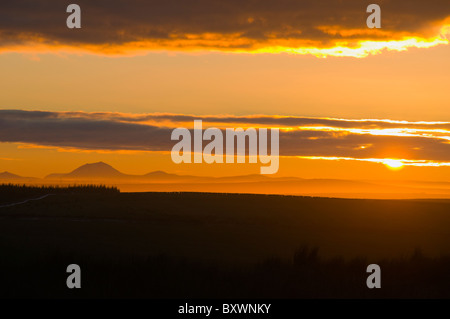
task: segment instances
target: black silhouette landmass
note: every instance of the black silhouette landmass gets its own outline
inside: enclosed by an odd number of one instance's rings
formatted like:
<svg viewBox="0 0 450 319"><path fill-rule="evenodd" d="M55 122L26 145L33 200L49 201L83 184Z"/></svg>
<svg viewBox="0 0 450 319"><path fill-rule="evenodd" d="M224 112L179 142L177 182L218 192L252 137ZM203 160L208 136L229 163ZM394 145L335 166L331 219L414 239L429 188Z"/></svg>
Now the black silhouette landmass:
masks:
<svg viewBox="0 0 450 319"><path fill-rule="evenodd" d="M240 194L187 193L120 193L113 189L98 187L96 191L87 191L90 186L76 188L60 188L55 195L13 206L0 208L0 247L2 254L0 262L0 296L10 298L18 297L47 298L449 298L450 234L450 200L371 200ZM82 272L82 289L72 290L66 288L66 266L74 263L80 265ZM372 263L380 264L382 271L382 289L368 289L366 285L366 267ZM39 188L29 189L22 187L14 191L42 194L49 190Z"/></svg>

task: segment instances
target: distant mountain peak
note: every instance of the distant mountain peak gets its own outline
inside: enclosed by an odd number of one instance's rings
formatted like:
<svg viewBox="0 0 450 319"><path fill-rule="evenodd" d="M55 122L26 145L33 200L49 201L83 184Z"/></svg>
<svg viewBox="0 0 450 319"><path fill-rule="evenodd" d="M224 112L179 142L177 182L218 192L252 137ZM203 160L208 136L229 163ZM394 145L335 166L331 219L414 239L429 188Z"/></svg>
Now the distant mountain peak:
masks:
<svg viewBox="0 0 450 319"><path fill-rule="evenodd" d="M5 171L0 173L0 178L22 178L21 176L11 173L7 171Z"/></svg>
<svg viewBox="0 0 450 319"><path fill-rule="evenodd" d="M9 179L13 180L14 179L23 181L27 181L36 180L36 178L32 177L26 177L15 174L12 173L8 171L5 171L0 173L0 179L5 180Z"/></svg>
<svg viewBox="0 0 450 319"><path fill-rule="evenodd" d="M100 162L91 163L87 163L79 167L88 166L94 166L92 165L99 166L105 166L112 167L112 166L102 161L98 161Z"/></svg>
<svg viewBox="0 0 450 319"><path fill-rule="evenodd" d="M158 170L157 171L153 171L145 175L149 175L158 176L156 175L160 176L164 176L171 175L173 174L170 174L164 171Z"/></svg>
<svg viewBox="0 0 450 319"><path fill-rule="evenodd" d="M125 175L110 165L101 161L100 162L90 163L85 164L77 168L68 174L66 174L70 177L101 177L105 178L112 177L119 177Z"/></svg>

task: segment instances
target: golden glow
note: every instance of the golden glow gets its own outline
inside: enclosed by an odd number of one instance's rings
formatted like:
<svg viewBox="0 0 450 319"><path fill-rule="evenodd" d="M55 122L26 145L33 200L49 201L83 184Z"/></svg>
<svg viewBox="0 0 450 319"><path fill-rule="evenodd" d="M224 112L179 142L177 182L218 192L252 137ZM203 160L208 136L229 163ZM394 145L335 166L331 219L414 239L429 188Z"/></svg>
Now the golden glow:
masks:
<svg viewBox="0 0 450 319"><path fill-rule="evenodd" d="M296 156L297 158L304 159L316 160L339 161L358 161L378 163L383 164L392 168L407 166L428 167L450 167L450 162L443 162L428 160L416 160L400 159L378 158L356 158L352 157L322 156Z"/></svg>
<svg viewBox="0 0 450 319"><path fill-rule="evenodd" d="M362 41L358 43L358 46L353 48L345 46L348 43L343 43L342 45L338 45L332 48L321 49L317 48L306 48L292 49L286 48L285 51L290 53L301 54L310 54L322 58L330 56L363 58L371 55L380 54L383 50L392 51L405 51L409 48L428 48L443 44L448 44L449 41L438 36L431 39L409 38L402 40L380 41Z"/></svg>
<svg viewBox="0 0 450 319"><path fill-rule="evenodd" d="M369 162L382 164L391 169L400 169L405 166L428 167L450 167L450 162L437 161L433 160L420 160L404 159L382 158L364 158L335 156L300 156L280 155L279 158L295 158L313 160L340 161L352 161ZM133 155L151 154L170 155L170 151L131 150L112 150L90 149L82 149L70 147L60 147L21 143L12 143L15 144L18 150L23 149L32 149L51 150L62 153L110 154ZM22 160L15 158L0 158L0 160L11 161ZM356 147L360 149L364 149L371 146L370 144Z"/></svg>
<svg viewBox="0 0 450 319"><path fill-rule="evenodd" d="M437 34L429 38L407 35L403 33L390 33L385 31L377 30L370 32L366 29L356 30L343 30L331 31L330 27L319 27L330 34L372 36L376 34L384 37L383 40L343 40L335 41L328 47L323 47L321 41L304 39L283 39L282 35L274 34L264 40L257 40L244 37L241 33L224 34L218 33L184 34L171 34L168 39L149 39L119 44L103 44L99 45L83 44L71 45L48 40L38 36L25 34L21 36L22 44L0 48L0 52L47 53L70 53L79 54L88 53L111 56L131 56L142 55L152 51L204 52L246 53L251 54L267 53L272 54L284 53L304 55L311 55L321 58L325 58L330 56L363 58L372 55L380 54L384 51L405 51L411 48L428 48L450 44L447 36L450 32L450 26L446 20Z"/></svg>
<svg viewBox="0 0 450 319"><path fill-rule="evenodd" d="M384 159L384 164L389 168L393 170L397 170L402 168L404 166L402 162L403 161L392 159L386 159L385 161Z"/></svg>
<svg viewBox="0 0 450 319"><path fill-rule="evenodd" d="M336 132L359 134L368 134L376 136L386 136L409 137L417 137L439 139L450 141L450 131L442 129L420 129L398 128L381 129L383 128L374 129L344 128L343 128L323 126L302 126L297 128L300 130L311 131Z"/></svg>

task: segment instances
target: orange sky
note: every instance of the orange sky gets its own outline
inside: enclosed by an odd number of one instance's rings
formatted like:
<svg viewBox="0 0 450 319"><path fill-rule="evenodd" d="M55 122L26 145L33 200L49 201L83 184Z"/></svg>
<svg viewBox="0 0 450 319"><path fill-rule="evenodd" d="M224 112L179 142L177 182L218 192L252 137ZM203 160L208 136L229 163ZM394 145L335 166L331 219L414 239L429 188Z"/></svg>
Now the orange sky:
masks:
<svg viewBox="0 0 450 319"><path fill-rule="evenodd" d="M364 6L333 7L335 11L321 12L318 7L311 8L310 19L301 20L289 13L297 11L270 8L269 2L261 1L259 11L242 6L242 15L236 15L234 10L218 9L213 1L194 14L206 14L193 25L188 24L189 18L164 10L167 19L162 23L156 16L142 17L133 9L118 16L113 7L103 12L102 21L93 20L100 8L81 3L83 10L83 27L80 32L53 25L52 17L59 12L52 7L44 21L34 12L23 12L36 27L31 30L13 20L0 23L0 88L0 110L35 110L57 112L76 111L91 112L118 112L131 115L162 113L170 114L251 116L256 115L346 119L385 119L415 122L421 121L450 122L448 84L450 79L449 8L446 2L435 1L424 11L421 4L412 1L410 9L386 0L381 2L384 22L382 30L366 29ZM138 147L125 152L116 148L99 151L101 145L84 147L81 141L53 142L8 136L14 129L2 131L0 143L0 171L6 170L21 175L42 176L55 172L67 172L86 162L105 161L125 172L140 174L155 170L197 175L235 175L257 173L260 165L200 164L172 164L169 154L162 152L148 152ZM311 143L311 152L289 153L280 162L280 175L312 178L449 180L450 166L422 167L405 166L398 170L388 169L383 163L350 160L357 155L339 151L325 155L323 149L316 150ZM446 127L442 132L431 132L436 143L430 144L425 130L415 131L417 141L388 139L374 142L382 151L365 158L392 158L450 162L450 149L447 145L450 128ZM344 130L359 140L352 147L361 147L362 139L374 132ZM123 18L124 29L105 28L112 16ZM394 129L394 137L405 133L403 124L399 123ZM347 16L348 19L329 20L335 16ZM216 15L217 22L208 20L212 13ZM333 144L336 150L345 146ZM162 122L152 124L163 126L168 123ZM178 34L173 30L186 30ZM16 8L4 8L13 12Z"/></svg>

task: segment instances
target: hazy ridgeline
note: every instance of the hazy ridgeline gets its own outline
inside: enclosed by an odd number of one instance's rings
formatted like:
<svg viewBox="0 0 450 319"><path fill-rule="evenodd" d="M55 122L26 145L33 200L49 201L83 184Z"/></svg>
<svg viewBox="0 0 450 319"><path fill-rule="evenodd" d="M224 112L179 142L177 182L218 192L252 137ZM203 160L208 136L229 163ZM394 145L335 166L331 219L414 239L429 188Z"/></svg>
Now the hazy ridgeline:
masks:
<svg viewBox="0 0 450 319"><path fill-rule="evenodd" d="M450 200L361 200L264 195L185 193L121 193L111 190L97 193L62 191L56 195L14 206L0 208L0 281L0 295L4 297L179 297L293 297L411 297L415 298L450 297ZM371 263L378 263L382 270L382 289L370 290L366 287L366 266ZM82 273L82 289L75 291L66 288L66 266L73 263L80 265Z"/></svg>

